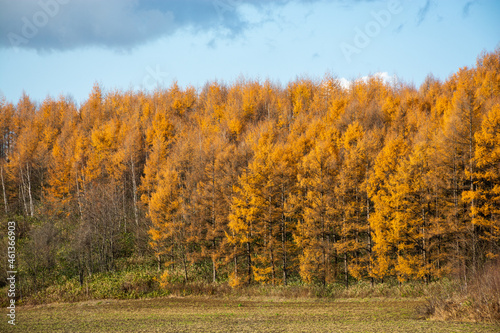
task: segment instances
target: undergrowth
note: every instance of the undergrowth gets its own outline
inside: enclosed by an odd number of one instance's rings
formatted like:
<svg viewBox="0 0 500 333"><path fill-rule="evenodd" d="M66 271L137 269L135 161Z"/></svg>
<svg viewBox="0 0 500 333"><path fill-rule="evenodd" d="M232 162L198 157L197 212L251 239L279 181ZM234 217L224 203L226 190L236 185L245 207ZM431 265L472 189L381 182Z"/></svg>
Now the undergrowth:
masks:
<svg viewBox="0 0 500 333"><path fill-rule="evenodd" d="M495 322L500 323L500 260L496 260L488 265L481 271L476 274L470 283L466 284L462 284L452 290L429 297L423 310L425 315L429 318L439 320L491 322Z"/></svg>
<svg viewBox="0 0 500 333"><path fill-rule="evenodd" d="M94 274L84 280L82 285L77 278L68 279L63 278L41 291L25 297L20 300L19 304L39 304L59 302L74 302L101 299L125 299L148 298L167 296L176 296L180 297L193 296L236 297L263 297L292 299L297 298L323 298L327 299L346 298L373 298L377 297L392 298L429 298L433 295L448 295L456 287L453 281L445 279L427 284L419 281L407 282L400 285L395 281L375 284L373 287L369 282L361 281L354 283L347 289L342 283L335 283L324 286L295 283L286 286L280 285L252 285L236 288L232 288L227 282L209 283L201 281L183 282L175 282L160 286L161 274L152 268L144 269L135 268L131 270ZM2 291L1 304L6 305L7 299L3 297L7 293Z"/></svg>

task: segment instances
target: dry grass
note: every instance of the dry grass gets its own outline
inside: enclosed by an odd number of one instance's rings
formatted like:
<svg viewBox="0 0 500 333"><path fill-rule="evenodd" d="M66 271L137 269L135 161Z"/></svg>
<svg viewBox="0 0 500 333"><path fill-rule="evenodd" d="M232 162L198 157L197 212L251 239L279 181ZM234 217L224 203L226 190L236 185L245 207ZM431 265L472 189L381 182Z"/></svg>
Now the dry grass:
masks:
<svg viewBox="0 0 500 333"><path fill-rule="evenodd" d="M328 285L325 287L317 285L294 284L286 286L258 285L253 285L235 288L231 288L227 283L220 283L216 284L203 282L175 283L168 284L165 288L165 292L169 295L182 297L187 296L206 296L229 297L269 297L293 299L301 298L322 299L355 298L378 298L382 297L389 298L420 298L438 294L448 293L456 287L456 284L449 280L445 279L426 285L425 283L419 282L407 282L399 286L397 282L387 283L381 283L371 286L369 282L364 281L360 281L346 288L340 283Z"/></svg>
<svg viewBox="0 0 500 333"><path fill-rule="evenodd" d="M430 298L427 303L424 310L425 314L430 318L439 320L468 321L483 321L500 323L500 259L486 266L484 270L477 274L473 280L466 288L464 287L451 294Z"/></svg>
<svg viewBox="0 0 500 333"><path fill-rule="evenodd" d="M217 297L163 297L163 298L132 300L104 300L73 303L55 303L47 305L23 306L17 308L17 324L15 328L8 325L5 318L0 323L0 332L465 332L498 332L499 328L496 324L447 322L423 320L415 313L415 308L422 306L422 300L414 299L388 299L382 298L360 299L306 299L298 298L294 300L260 297L221 298Z"/></svg>

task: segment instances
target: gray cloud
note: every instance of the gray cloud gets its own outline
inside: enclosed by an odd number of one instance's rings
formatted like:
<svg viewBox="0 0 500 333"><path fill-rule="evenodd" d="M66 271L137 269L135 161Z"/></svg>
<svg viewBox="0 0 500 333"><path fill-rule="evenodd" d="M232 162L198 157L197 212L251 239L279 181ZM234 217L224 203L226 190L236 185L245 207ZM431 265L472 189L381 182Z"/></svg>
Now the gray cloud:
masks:
<svg viewBox="0 0 500 333"><path fill-rule="evenodd" d="M246 24L239 15L238 7L245 3L260 7L271 5L283 5L291 0L267 1L263 0L115 0L0 0L0 48L16 47L41 51L68 50L91 46L104 47L126 51L134 47L172 34L179 29L188 27L197 30L208 30L225 31L226 36L234 36L245 30ZM313 2L319 0L300 0L300 2Z"/></svg>
<svg viewBox="0 0 500 333"><path fill-rule="evenodd" d="M72 49L84 46L106 46L119 49L127 49L141 42L156 38L161 35L173 32L175 18L172 11L164 11L156 9L143 9L139 7L137 1L129 0L64 0L18 1L0 0L0 29L1 35L0 46L6 48L14 46L45 51Z"/></svg>

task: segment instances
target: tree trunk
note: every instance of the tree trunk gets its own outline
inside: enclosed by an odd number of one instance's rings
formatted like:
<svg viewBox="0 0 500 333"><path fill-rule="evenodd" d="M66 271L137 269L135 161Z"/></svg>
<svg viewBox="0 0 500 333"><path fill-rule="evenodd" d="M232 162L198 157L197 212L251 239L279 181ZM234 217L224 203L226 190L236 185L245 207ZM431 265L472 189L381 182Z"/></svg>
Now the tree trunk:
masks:
<svg viewBox="0 0 500 333"><path fill-rule="evenodd" d="M2 185L3 197L4 201L4 205L5 213L8 214L8 203L6 194L5 183L3 173L3 164L0 168L0 173Z"/></svg>
<svg viewBox="0 0 500 333"><path fill-rule="evenodd" d="M235 245L234 250L234 278L237 282L238 280L238 262L237 249Z"/></svg>
<svg viewBox="0 0 500 333"><path fill-rule="evenodd" d="M83 221L83 209L80 192L80 188L78 178L78 170L77 168L75 178L76 176L76 188L77 194L76 192L78 206L80 215L80 220Z"/></svg>
<svg viewBox="0 0 500 333"><path fill-rule="evenodd" d="M282 243L282 247L283 255L282 253L283 269L283 283L286 287L287 283L287 258L286 237L286 223L285 219L284 212L282 212L282 233L281 237ZM282 197L282 201L283 203L283 199ZM282 195L283 197L283 192Z"/></svg>
<svg viewBox="0 0 500 333"><path fill-rule="evenodd" d="M32 193L31 188L31 184L30 169L28 163L26 165L27 173L28 191L29 198L30 216L33 217L34 215L34 209Z"/></svg>
<svg viewBox="0 0 500 333"><path fill-rule="evenodd" d="M248 242L246 242L247 252L247 263L248 267L247 276L247 283L250 284L252 280L252 267L251 256L251 252L250 243Z"/></svg>
<svg viewBox="0 0 500 333"><path fill-rule="evenodd" d="M474 192L474 183L473 174L474 170L473 153L474 142L473 123L473 110L470 110L469 115L469 157L470 189L471 193ZM474 213L474 207L475 203L474 201L474 197L472 197L470 204L471 217L472 237L472 265L473 273L475 273L477 269L478 265L477 260L477 236L476 227L473 222L475 218Z"/></svg>
<svg viewBox="0 0 500 333"><path fill-rule="evenodd" d="M187 263L187 262L185 254L183 254L182 259L184 274L184 282L187 283L188 281Z"/></svg>
<svg viewBox="0 0 500 333"><path fill-rule="evenodd" d="M23 168L19 168L20 172L21 181L19 186L22 199L23 203L24 213L27 217L28 214L28 208L26 200L26 196L25 189L26 186L24 176L22 169Z"/></svg>
<svg viewBox="0 0 500 333"><path fill-rule="evenodd" d="M215 283L216 283L217 278L216 263L214 258L212 258L212 282Z"/></svg>
<svg viewBox="0 0 500 333"><path fill-rule="evenodd" d="M135 164L133 160L131 155L131 163L132 179L133 191L134 217L137 230L136 233L138 232L139 222L138 214L137 201L137 187L135 169Z"/></svg>
<svg viewBox="0 0 500 333"><path fill-rule="evenodd" d="M371 273L372 267L372 237L371 233L370 216L370 203L368 195L367 195L366 199L367 211L367 215L368 235L368 241L369 261L369 271L371 287L374 287L374 279Z"/></svg>
<svg viewBox="0 0 500 333"><path fill-rule="evenodd" d="M344 261L345 279L345 285L347 289L349 286L349 279L348 266L347 253L345 253L344 256Z"/></svg>
<svg viewBox="0 0 500 333"><path fill-rule="evenodd" d="M270 256L272 267L272 284L274 287L275 283L275 269L274 254L272 248L270 251Z"/></svg>

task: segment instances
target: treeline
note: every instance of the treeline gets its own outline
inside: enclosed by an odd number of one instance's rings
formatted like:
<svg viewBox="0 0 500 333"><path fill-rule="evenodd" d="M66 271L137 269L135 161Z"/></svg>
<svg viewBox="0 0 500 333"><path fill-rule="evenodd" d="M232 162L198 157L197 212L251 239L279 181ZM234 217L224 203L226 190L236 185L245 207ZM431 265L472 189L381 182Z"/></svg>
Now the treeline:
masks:
<svg viewBox="0 0 500 333"><path fill-rule="evenodd" d="M240 79L231 84L210 81L201 90L176 85L151 92L105 92L97 84L88 98L79 108L70 98L47 99L37 106L26 94L14 105L3 100L0 105L0 168L2 221L15 220L17 224L20 271L34 291L58 276L79 277L81 283L92 273L115 270L117 259L136 257L153 257L165 283L184 280L227 281L233 286L252 283L285 284L295 281L323 284L361 280L382 281L386 278L431 281L450 274L465 280L500 252L500 50L479 56L475 68L463 68L443 82L429 76L418 89L406 83L387 84L377 77L352 82L347 88L328 74L323 80L297 79L284 87L274 83Z"/></svg>

